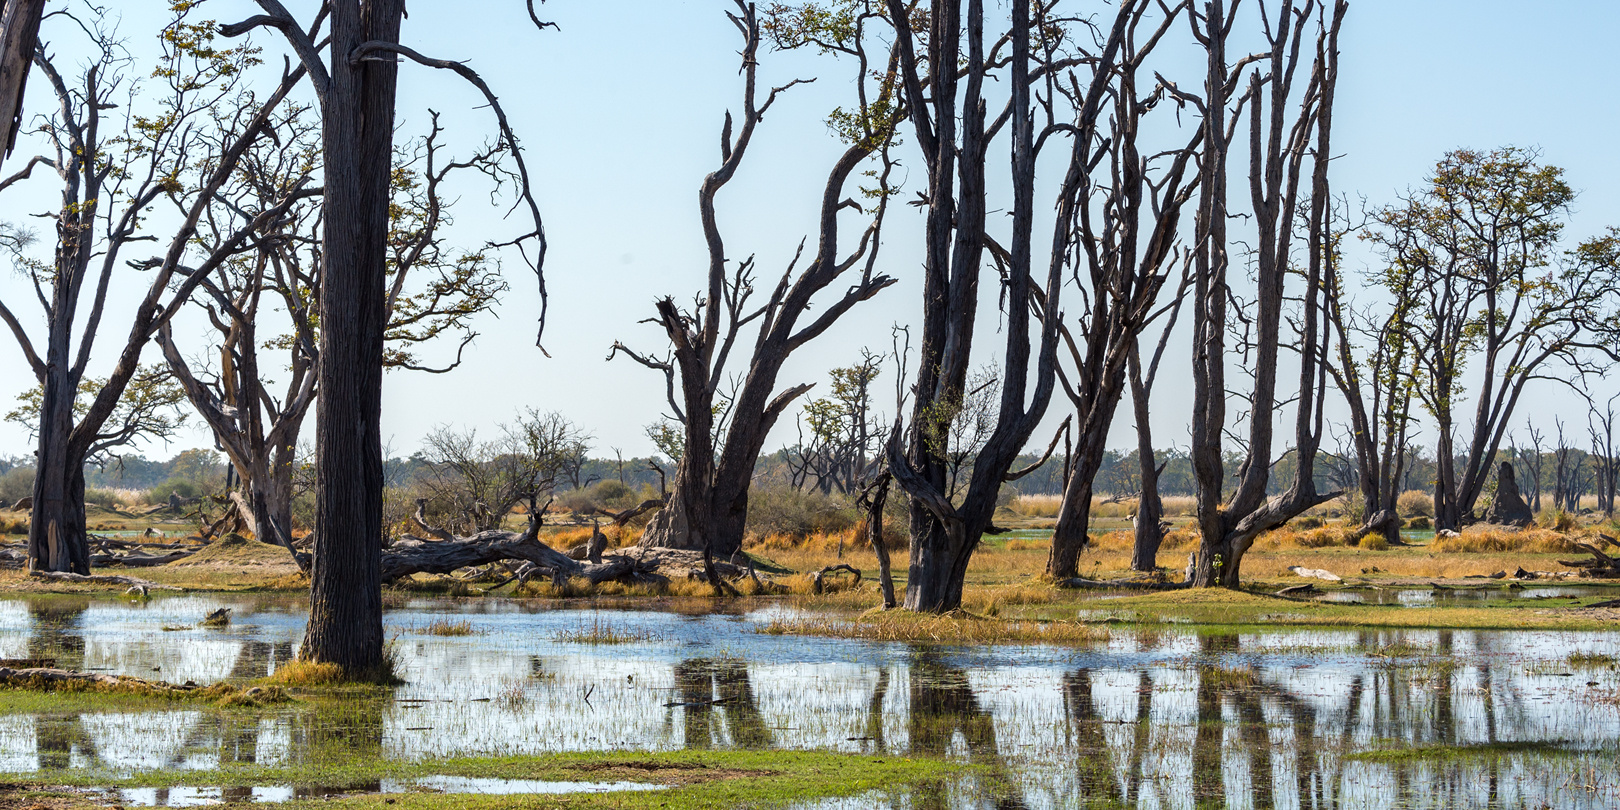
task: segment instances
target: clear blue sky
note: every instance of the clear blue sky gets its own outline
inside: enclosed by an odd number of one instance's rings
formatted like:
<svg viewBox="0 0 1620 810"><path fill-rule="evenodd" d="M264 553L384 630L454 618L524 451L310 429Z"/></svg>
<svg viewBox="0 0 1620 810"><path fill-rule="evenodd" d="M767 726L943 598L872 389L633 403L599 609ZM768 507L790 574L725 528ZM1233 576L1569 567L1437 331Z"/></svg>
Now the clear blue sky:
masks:
<svg viewBox="0 0 1620 810"><path fill-rule="evenodd" d="M724 0L551 0L539 9L562 30L536 32L518 0L417 1L402 39L429 55L466 60L484 75L506 105L535 172L552 247L547 273L552 299L545 358L532 344L538 298L516 261L510 262L512 290L459 369L445 377L395 372L387 380L384 434L395 454L408 454L430 428L445 423L490 428L525 406L563 412L595 434L598 454L650 452L641 429L663 411L663 384L653 373L623 360L602 362L615 339L652 352L664 345L657 328L639 323L663 293L689 299L702 282L704 255L696 208L697 183L717 163L719 121L739 97L735 30L723 16ZM1378 205L1417 182L1443 152L1454 147L1537 146L1582 191L1570 233L1583 236L1620 222L1620 165L1613 153L1620 117L1613 99L1620 59L1611 37L1620 27L1620 5L1596 2L1521 3L1450 0L1353 0L1342 38L1342 75L1336 119L1336 189ZM820 122L849 92L848 65L802 55L767 54L762 80L775 84L815 74L819 83L790 93L762 126L750 162L719 202L733 257L757 253L762 269L779 268L812 225L816 196L837 145ZM860 346L887 346L891 322L919 322L919 222L906 206L885 241L883 269L902 282L863 306L791 364L782 382L821 380L827 368L855 360ZM429 107L441 110L454 136L473 143L492 124L454 77L409 65L402 71L400 110L403 134L419 133ZM474 193L457 207L457 234L468 246L522 227ZM1160 386L1155 428L1164 443L1184 444L1189 385L1183 373L1169 373ZM136 44L162 25L165 1L125 0L122 32ZM33 383L10 340L0 344L0 406ZM1553 388L1542 388L1524 408L1539 414L1560 412L1584 426L1584 409ZM226 22L257 12L250 0L208 0L205 14ZM39 209L40 198L0 197L0 219L15 221ZM0 424L0 454L30 452L25 430ZM21 278L3 273L0 294L32 313ZM213 442L199 429L149 456ZM1115 444L1130 442L1129 404L1116 421ZM286 52L274 37L258 35L269 55ZM981 318L990 339L997 324L991 303ZM1184 27L1167 47L1187 48ZM790 422L771 444L792 439ZM128 313L109 336L122 337ZM307 3L289 4L307 18Z"/></svg>

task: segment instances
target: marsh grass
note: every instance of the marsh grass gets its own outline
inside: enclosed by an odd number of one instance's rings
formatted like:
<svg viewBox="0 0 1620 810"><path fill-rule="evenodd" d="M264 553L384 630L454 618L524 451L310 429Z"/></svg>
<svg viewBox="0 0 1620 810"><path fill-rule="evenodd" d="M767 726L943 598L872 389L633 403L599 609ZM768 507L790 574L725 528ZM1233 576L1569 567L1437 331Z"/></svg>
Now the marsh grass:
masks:
<svg viewBox="0 0 1620 810"><path fill-rule="evenodd" d="M267 678L261 679L261 683L282 687L312 689L387 687L395 686L404 682L400 676L401 664L396 640L391 640L384 645L382 662L373 670L355 673L347 672L336 664L295 659L282 664Z"/></svg>
<svg viewBox="0 0 1620 810"><path fill-rule="evenodd" d="M895 612L873 612L850 619L815 617L777 619L757 627L756 632L768 635L810 635L892 642L948 644L1032 643L1067 645L1081 644L1088 645L1105 641L1111 636L1107 630L1075 622L1054 621L1001 620L959 611L940 615Z"/></svg>
<svg viewBox="0 0 1620 810"><path fill-rule="evenodd" d="M470 622L465 620L455 621L444 619L434 620L420 631L428 635L452 637L468 636L477 634L481 631Z"/></svg>
<svg viewBox="0 0 1620 810"><path fill-rule="evenodd" d="M52 704L64 701L74 708L105 701L117 705L211 704L230 708L252 708L284 702L292 699L278 686L246 686L224 683L203 687L180 686L119 675L111 680L63 680L30 675L9 677L0 683L0 704L10 711L18 711L30 704Z"/></svg>
<svg viewBox="0 0 1620 810"><path fill-rule="evenodd" d="M566 630L559 633L554 637L558 642L600 645L637 644L657 641L660 637L648 630L621 628L596 616L590 625L574 630Z"/></svg>
<svg viewBox="0 0 1620 810"><path fill-rule="evenodd" d="M1567 743L1559 741L1537 741L1533 742L1502 742L1475 744L1398 747L1348 753L1345 758L1352 761L1387 763L1402 763L1478 759L1491 759L1522 754L1578 756L1583 752L1569 748Z"/></svg>
<svg viewBox="0 0 1620 810"><path fill-rule="evenodd" d="M349 756L315 757L284 767L237 765L210 770L159 769L131 774L89 769L64 769L35 772L13 786L50 801L49 807L102 806L83 803L78 787L175 787L188 786L244 787L271 784L319 785L339 791L359 791L339 800L340 806L406 809L544 807L683 810L728 807L780 807L923 783L938 783L979 769L975 766L924 757L874 756L816 751L758 751L710 750L659 752L622 751L565 753L535 756L435 758L421 761ZM407 780L433 775L550 781L607 782L629 781L669 785L670 790L542 796L409 793L389 794L368 793L381 778ZM288 802L290 808L331 806L326 800Z"/></svg>
<svg viewBox="0 0 1620 810"><path fill-rule="evenodd" d="M1620 659L1613 655L1587 652L1582 651L1570 654L1567 659L1568 665L1573 668L1582 669L1614 669L1620 666Z"/></svg>

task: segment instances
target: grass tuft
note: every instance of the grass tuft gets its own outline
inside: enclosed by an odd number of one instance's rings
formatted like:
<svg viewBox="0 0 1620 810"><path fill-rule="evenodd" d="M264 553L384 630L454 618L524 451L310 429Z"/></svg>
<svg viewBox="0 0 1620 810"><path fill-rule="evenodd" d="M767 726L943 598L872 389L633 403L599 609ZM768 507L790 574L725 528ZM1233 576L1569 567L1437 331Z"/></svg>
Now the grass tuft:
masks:
<svg viewBox="0 0 1620 810"><path fill-rule="evenodd" d="M580 629L560 632L554 638L560 642L602 645L610 645L654 642L658 637L649 631L621 628L597 618L589 625Z"/></svg>
<svg viewBox="0 0 1620 810"><path fill-rule="evenodd" d="M432 622L420 631L428 635L454 637L476 635L479 631L471 622L463 620L455 621L442 619Z"/></svg>

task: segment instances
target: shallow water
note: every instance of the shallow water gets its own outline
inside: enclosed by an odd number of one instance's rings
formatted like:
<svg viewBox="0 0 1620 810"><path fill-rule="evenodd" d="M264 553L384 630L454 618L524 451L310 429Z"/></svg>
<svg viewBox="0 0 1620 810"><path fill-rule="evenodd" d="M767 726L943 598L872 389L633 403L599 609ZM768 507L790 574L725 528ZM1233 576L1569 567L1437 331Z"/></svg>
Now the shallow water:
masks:
<svg viewBox="0 0 1620 810"><path fill-rule="evenodd" d="M986 775L951 784L901 788L808 807L1144 807L1595 808L1620 806L1620 671L1571 665L1571 653L1620 657L1620 632L1287 630L1210 636L1186 628L1122 629L1095 647L932 647L756 634L754 628L787 608L730 614L563 608L501 600L422 600L389 611L386 622L407 682L390 700L356 701L338 713L299 706L258 714L189 710L0 715L0 772L96 767L117 771L208 769L232 762L287 764L338 746L362 754L404 759L577 750L714 748L803 749L947 756L986 765ZM279 598L179 596L138 603L54 598L0 601L0 658L51 657L63 666L199 683L264 676L296 654L304 617L301 602ZM269 785L251 789L188 788L126 793L129 805L323 796L322 788ZM1357 752L1415 746L1524 745L1495 755L1397 761L1357 760ZM558 641L558 635L599 623L653 640L627 646ZM468 621L474 635L441 638L422 631L435 620ZM217 607L233 608L230 627L201 630L195 623ZM480 786L446 782L437 789L463 792Z"/></svg>

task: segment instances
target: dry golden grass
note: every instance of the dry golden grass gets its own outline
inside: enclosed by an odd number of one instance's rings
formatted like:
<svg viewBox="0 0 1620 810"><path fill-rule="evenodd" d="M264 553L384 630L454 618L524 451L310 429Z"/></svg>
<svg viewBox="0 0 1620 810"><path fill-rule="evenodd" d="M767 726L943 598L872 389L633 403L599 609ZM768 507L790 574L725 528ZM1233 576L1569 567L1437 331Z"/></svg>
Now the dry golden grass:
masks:
<svg viewBox="0 0 1620 810"><path fill-rule="evenodd" d="M1032 494L1018 496L1007 506L1013 513L1026 518L1056 518L1063 502L1060 494ZM1111 502L1107 496L1093 496L1090 515L1095 519L1121 519L1128 518L1137 512L1138 499L1132 497ZM1196 514L1196 498L1192 496L1163 496L1161 501L1165 515L1171 517L1184 517Z"/></svg>
<svg viewBox="0 0 1620 810"><path fill-rule="evenodd" d="M290 687L315 687L336 685L346 683L342 668L335 664L310 662L299 660L293 660L280 665L273 674L266 679L270 683Z"/></svg>
<svg viewBox="0 0 1620 810"><path fill-rule="evenodd" d="M1428 546L1431 550L1442 553L1485 553L1516 552L1538 554L1568 554L1576 551L1575 538L1555 531L1537 528L1529 528L1522 530L1504 530L1493 527L1469 527L1461 535L1438 537Z"/></svg>
<svg viewBox="0 0 1620 810"><path fill-rule="evenodd" d="M1348 546L1355 542L1355 530L1343 527L1325 526L1307 529L1297 529L1290 526L1265 533L1255 541L1253 548L1262 550L1297 549L1313 549Z"/></svg>
<svg viewBox="0 0 1620 810"><path fill-rule="evenodd" d="M1434 503L1433 498L1429 493L1417 490L1408 490L1400 494L1397 498L1397 513L1403 517L1423 516L1432 518L1434 514Z"/></svg>

